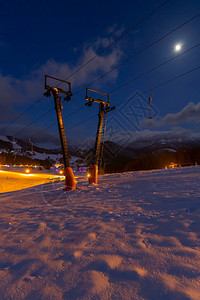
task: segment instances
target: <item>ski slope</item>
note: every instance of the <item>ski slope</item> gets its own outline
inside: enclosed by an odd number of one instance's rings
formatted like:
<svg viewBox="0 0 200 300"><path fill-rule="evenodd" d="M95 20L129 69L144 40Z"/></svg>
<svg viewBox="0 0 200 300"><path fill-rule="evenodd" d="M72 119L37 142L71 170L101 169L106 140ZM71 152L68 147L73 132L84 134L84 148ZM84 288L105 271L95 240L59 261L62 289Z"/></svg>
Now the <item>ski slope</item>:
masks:
<svg viewBox="0 0 200 300"><path fill-rule="evenodd" d="M45 172L41 172L30 169L30 174L25 172L26 168L9 168L9 171L4 168L0 170L0 193L2 193L16 191L35 186L50 182L54 180L64 180L65 178L64 176L60 176L46 171L46 174Z"/></svg>
<svg viewBox="0 0 200 300"><path fill-rule="evenodd" d="M184 168L115 174L100 176L99 185L88 185L86 176L79 177L78 189L71 192L63 192L64 182L53 182L18 191L0 194L0 203L1 207L0 218L0 299L132 299L137 300L148 299L152 300L161 299L179 300L186 299L200 300L200 166Z"/></svg>

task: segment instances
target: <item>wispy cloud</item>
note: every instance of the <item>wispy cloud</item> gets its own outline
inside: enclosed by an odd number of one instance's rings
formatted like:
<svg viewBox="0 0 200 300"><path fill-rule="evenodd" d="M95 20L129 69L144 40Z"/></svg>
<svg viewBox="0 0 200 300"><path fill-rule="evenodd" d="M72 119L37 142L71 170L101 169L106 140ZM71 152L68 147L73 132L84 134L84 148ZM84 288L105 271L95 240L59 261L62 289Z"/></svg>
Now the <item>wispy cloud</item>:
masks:
<svg viewBox="0 0 200 300"><path fill-rule="evenodd" d="M164 140L171 140L181 138L187 138L191 137L192 133L195 137L197 135L190 130L180 127L176 127L169 130L159 130L155 131L151 130L146 130L139 132L134 132L133 136L135 142L146 141L155 141L163 139Z"/></svg>
<svg viewBox="0 0 200 300"><path fill-rule="evenodd" d="M187 122L192 122L199 123L200 121L200 102L196 104L192 103L194 102L189 102L180 112L173 114L167 114L166 116L159 120L153 119L147 119L142 121L141 124L144 127L158 127L167 126L165 125L171 126Z"/></svg>
<svg viewBox="0 0 200 300"><path fill-rule="evenodd" d="M59 135L52 132L48 129L41 130L41 127L34 125L30 127L27 128L22 125L18 124L16 126L16 124L10 126L10 132L12 132L12 136L23 140L28 142L29 138L35 143L40 144L46 144L56 148L56 147L60 147L59 139ZM0 126L0 130L6 125L4 124ZM6 135L7 134L6 132L2 132L2 135ZM15 133L17 133L17 136L15 136ZM38 134L36 136L36 133L40 133ZM19 132L19 133L16 132L20 131Z"/></svg>
<svg viewBox="0 0 200 300"><path fill-rule="evenodd" d="M73 72L96 55L98 56L88 65L68 80L72 82L72 88L78 88L88 83L109 70L119 63L120 60L123 53L119 46L115 46L101 56L97 55L98 51L113 41L112 37L100 37L91 45L86 43L83 48L82 52L76 63L72 65L68 63L61 63L57 62L53 59L49 59L47 62L28 73L25 79L19 79L12 76L13 75L5 76L0 73L0 88L1 92L0 99L0 117L3 122L9 115L5 116L5 112L10 113L14 111L16 105L22 105L25 103L30 103L43 95L44 85L44 74L48 74L56 77L65 79ZM103 82L114 82L118 75L118 69L105 77Z"/></svg>
<svg viewBox="0 0 200 300"><path fill-rule="evenodd" d="M150 141L154 141L162 139L168 139L187 138L191 136L191 135L196 136L197 136L193 131L180 127L175 127L169 130L153 130L133 131L118 131L116 134L118 140L120 135L124 138L127 136L127 145L134 142L136 144L139 142L146 141L144 142ZM115 142L115 134L113 134L113 138L112 141ZM199 138L200 134L198 134Z"/></svg>
<svg viewBox="0 0 200 300"><path fill-rule="evenodd" d="M116 24L114 24L108 28L107 31L108 34L112 34L117 37L121 36L122 32L123 34L124 29L123 27L119 28L118 29L118 25Z"/></svg>

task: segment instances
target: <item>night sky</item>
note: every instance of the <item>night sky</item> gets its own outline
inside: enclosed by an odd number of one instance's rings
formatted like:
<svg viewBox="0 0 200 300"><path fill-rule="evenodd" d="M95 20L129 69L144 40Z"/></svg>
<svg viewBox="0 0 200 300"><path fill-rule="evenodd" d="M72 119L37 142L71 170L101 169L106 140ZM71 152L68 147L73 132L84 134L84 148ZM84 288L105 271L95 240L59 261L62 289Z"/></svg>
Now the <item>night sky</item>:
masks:
<svg viewBox="0 0 200 300"><path fill-rule="evenodd" d="M96 89L110 94L111 105L116 105L115 111L109 113L107 138L120 143L120 138L126 136L128 140L151 139L157 136L166 137L178 137L193 136L198 139L200 104L200 91L199 86L200 68L200 15L196 16L200 11L200 0L172 0L132 30L112 46L94 59L85 67L68 79L72 84L72 91L74 95L70 102L63 102L63 115L65 119L66 132L69 143L74 144L81 144L95 135L98 117L98 105L94 104L90 109L85 104L85 87ZM26 139L31 138L35 144L54 148L59 147L59 143L53 97L49 98L43 97L44 89L44 75L46 74L64 79L68 78L72 72L84 64L166 1L151 0L97 1L83 1L9 0L0 0L0 135L9 135ZM150 88L153 94L152 108L153 120L149 120L148 101ZM91 85L93 81L127 60L129 61ZM195 18L150 47L148 46L194 17ZM196 68L196 70L158 87L160 84ZM151 72L147 72L178 55L180 56ZM118 90L112 91L121 85L135 78L141 76ZM177 53L174 48L176 44L181 44L181 50ZM18 118L27 108L28 111Z"/></svg>

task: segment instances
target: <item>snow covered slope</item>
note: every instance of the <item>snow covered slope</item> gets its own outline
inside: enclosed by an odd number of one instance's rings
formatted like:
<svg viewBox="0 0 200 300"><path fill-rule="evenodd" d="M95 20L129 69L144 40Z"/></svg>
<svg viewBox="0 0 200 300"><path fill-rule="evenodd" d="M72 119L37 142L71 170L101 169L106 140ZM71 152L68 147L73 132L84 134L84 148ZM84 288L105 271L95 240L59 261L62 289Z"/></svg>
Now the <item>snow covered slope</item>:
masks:
<svg viewBox="0 0 200 300"><path fill-rule="evenodd" d="M0 135L0 140L7 142L9 142L9 139L5 136Z"/></svg>
<svg viewBox="0 0 200 300"><path fill-rule="evenodd" d="M9 168L9 172L5 167L4 170L0 169L0 193L10 192L12 191L16 191L34 186L39 185L46 183L48 183L54 180L64 180L65 176L60 176L55 173L55 174L48 172L49 173L40 172L37 170L32 170L28 175L25 171L25 168Z"/></svg>
<svg viewBox="0 0 200 300"><path fill-rule="evenodd" d="M51 183L15 192L0 194L1 211L0 240L0 299L130 299L139 300L174 299L178 300L187 299L200 300L200 167L185 168L106 175L100 177L98 186L88 185L85 177L79 178L78 190L70 192L63 192L63 182Z"/></svg>

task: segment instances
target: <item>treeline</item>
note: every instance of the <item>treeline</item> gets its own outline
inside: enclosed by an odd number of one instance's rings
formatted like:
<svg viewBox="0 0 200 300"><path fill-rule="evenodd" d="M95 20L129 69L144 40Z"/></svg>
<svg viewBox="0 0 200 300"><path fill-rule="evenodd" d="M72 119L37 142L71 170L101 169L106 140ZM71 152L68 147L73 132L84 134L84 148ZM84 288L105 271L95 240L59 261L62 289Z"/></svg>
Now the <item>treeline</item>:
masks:
<svg viewBox="0 0 200 300"><path fill-rule="evenodd" d="M43 167L46 169L50 169L53 163L53 161L47 158L48 159L43 160L37 159L33 159L30 157L18 155L13 155L6 153L1 153L0 156L0 164L5 165L5 164L10 165L35 165Z"/></svg>
<svg viewBox="0 0 200 300"><path fill-rule="evenodd" d="M200 147L193 149L182 149L176 152L163 152L159 154L155 155L148 155L142 158L134 159L130 157L126 157L122 155L119 155L115 157L107 158L104 157L104 169L106 173L121 172L131 171L144 170L158 169L162 169L168 166L172 162L179 165L184 166L188 166L198 164L200 164Z"/></svg>

